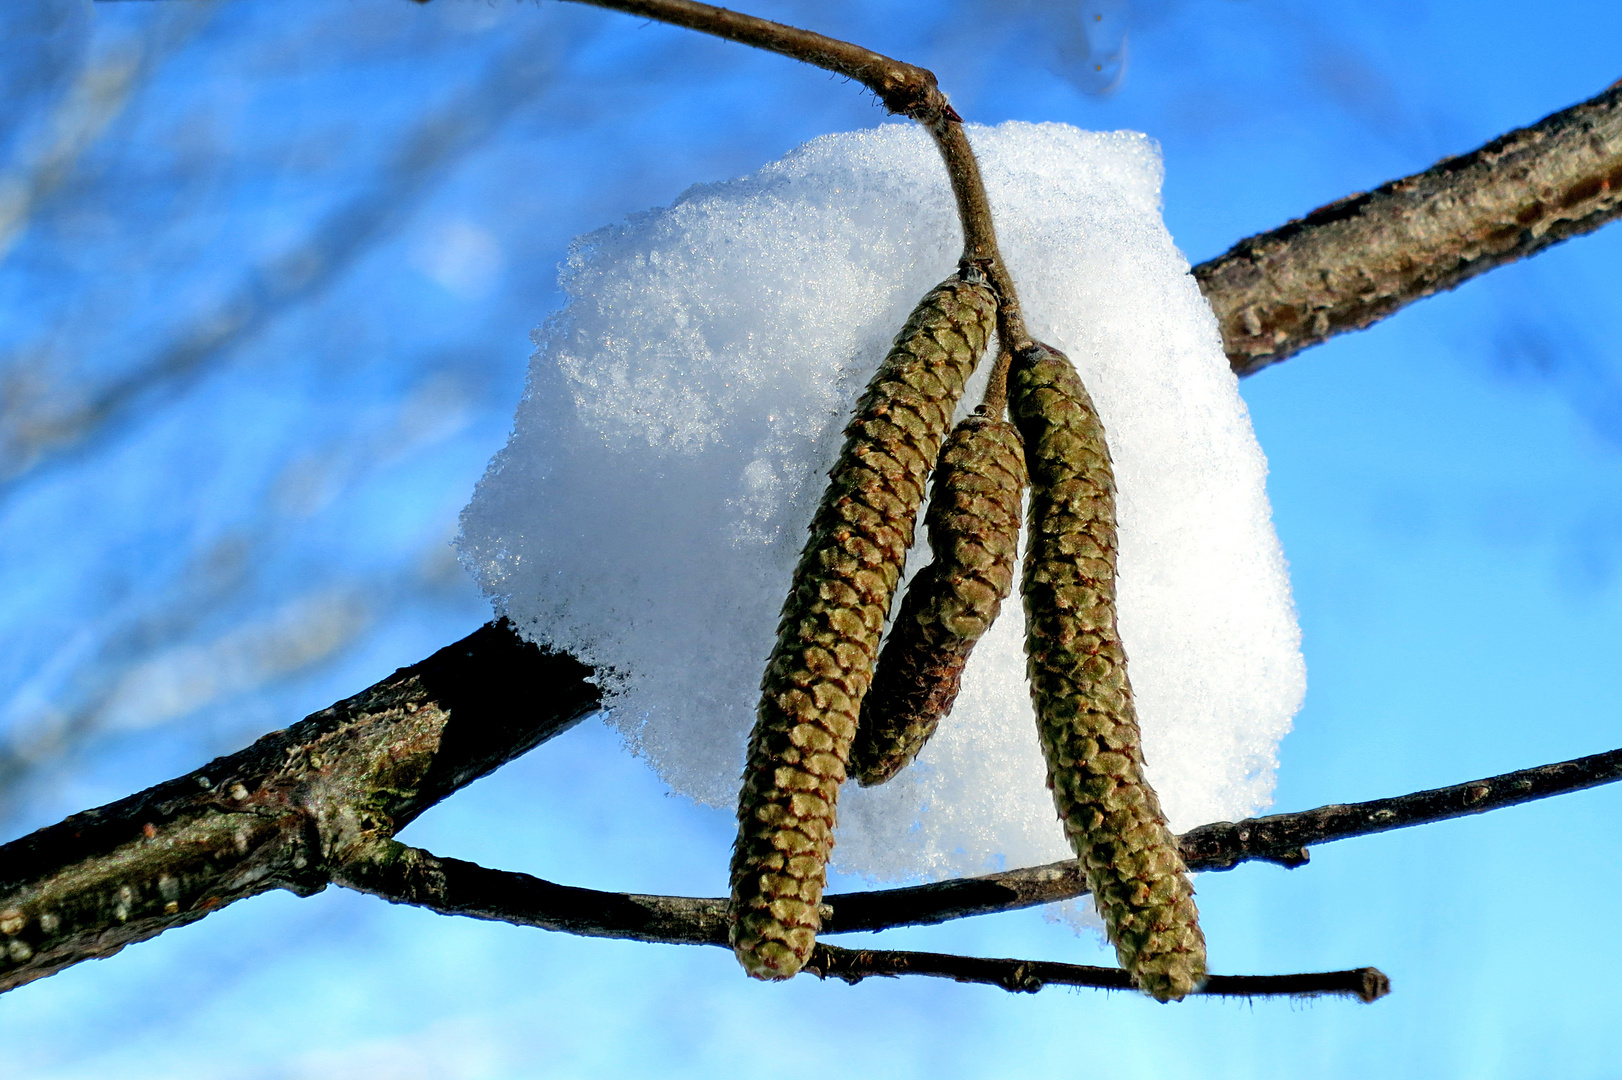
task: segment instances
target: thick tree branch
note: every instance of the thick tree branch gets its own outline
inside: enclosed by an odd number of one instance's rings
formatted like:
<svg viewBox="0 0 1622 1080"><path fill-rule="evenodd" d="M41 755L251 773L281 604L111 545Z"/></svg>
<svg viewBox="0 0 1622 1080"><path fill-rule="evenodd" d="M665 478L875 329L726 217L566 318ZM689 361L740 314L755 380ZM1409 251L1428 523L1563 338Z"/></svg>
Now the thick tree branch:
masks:
<svg viewBox="0 0 1622 1080"><path fill-rule="evenodd" d="M492 624L355 696L196 771L110 805L80 814L0 848L0 992L80 961L103 956L275 886L308 895L326 886L329 867L379 837L393 832L448 795L570 726L599 707L599 691L584 679L591 671L571 657L543 653L503 624Z"/></svg>
<svg viewBox="0 0 1622 1080"><path fill-rule="evenodd" d="M804 970L823 978L840 978L851 985L873 976L919 975L951 979L958 982L997 986L1010 992L1034 993L1051 984L1138 992L1122 969L1042 961L984 958L923 952L880 950L850 950L818 943ZM1251 976L1212 976L1193 994L1205 996L1259 997L1266 996L1314 997L1330 995L1355 997L1368 1004L1390 993L1390 979L1374 967L1330 972Z"/></svg>
<svg viewBox="0 0 1622 1080"><path fill-rule="evenodd" d="M0 846L0 992L187 923L238 899L278 887L309 895L333 881L401 904L585 935L685 944L724 944L726 900L610 893L571 887L434 855L393 842L393 833L443 797L564 730L599 707L600 697L584 664L524 643L505 622L490 625L362 693L200 770ZM1307 845L1475 814L1622 779L1622 749L1390 799L1201 826L1179 837L1190 870L1222 870L1256 859L1293 867L1307 861ZM1085 895L1085 882L1069 862L921 886L828 896L824 933L871 931L1024 908Z"/></svg>
<svg viewBox="0 0 1622 1080"><path fill-rule="evenodd" d="M1413 302L1569 238L1595 230L1622 215L1622 83L1589 100L1496 139L1469 154L1445 160L1425 171L1334 202L1272 231L1243 240L1223 255L1192 270L1217 316L1230 364L1244 376L1345 331L1362 329Z"/></svg>

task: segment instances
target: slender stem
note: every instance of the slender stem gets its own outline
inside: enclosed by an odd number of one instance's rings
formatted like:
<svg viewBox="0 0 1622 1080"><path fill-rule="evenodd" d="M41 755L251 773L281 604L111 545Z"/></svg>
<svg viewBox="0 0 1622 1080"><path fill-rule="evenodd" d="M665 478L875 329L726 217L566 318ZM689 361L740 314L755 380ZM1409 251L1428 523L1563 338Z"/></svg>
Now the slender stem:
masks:
<svg viewBox="0 0 1622 1080"><path fill-rule="evenodd" d="M992 213L977 160L959 116L942 93L932 72L841 40L691 0L573 0L676 25L773 52L850 77L873 91L891 112L918 120L933 136L948 173L964 237L962 260L981 267L999 298L998 327L1000 339L1016 350L1029 342L1016 288L998 249Z"/></svg>
<svg viewBox="0 0 1622 1080"><path fill-rule="evenodd" d="M726 899L607 893L558 885L530 876L441 857L391 841L356 856L331 871L334 882L395 902L421 906L443 913L496 920L585 935L681 944L724 943ZM1303 812L1201 826L1178 837L1190 870L1225 871L1245 861L1266 861L1293 868L1307 862L1307 845L1460 817L1622 780L1621 749L1457 785L1357 804L1325 806ZM1074 860L920 886L830 895L824 898L823 934L869 932L909 925L935 924L977 915L1015 910L1080 897L1088 892L1084 877Z"/></svg>
<svg viewBox="0 0 1622 1080"><path fill-rule="evenodd" d="M1225 871L1245 862L1264 861L1294 869L1309 861L1306 846L1477 814L1622 780L1622 749L1445 787L1355 804L1332 804L1297 813L1273 815L1237 822L1215 822L1192 829L1178 837L1185 861L1191 871ZM1078 897L1086 893L1085 879L1071 860L1041 866L905 888L836 895L826 898L834 913L823 921L825 932L873 931L903 925L933 924L969 916L1029 907Z"/></svg>
<svg viewBox="0 0 1622 1080"><path fill-rule="evenodd" d="M804 969L825 979L832 977L854 984L868 977L914 975L953 979L957 982L997 986L1010 992L1034 993L1049 985L1059 985L1136 991L1125 970L1045 961L971 957L937 953L887 950L851 950L819 943ZM1310 997L1330 995L1355 997L1368 1004L1390 993L1390 980L1375 967L1329 972L1250 976L1211 976L1195 995L1254 997L1271 996Z"/></svg>
<svg viewBox="0 0 1622 1080"><path fill-rule="evenodd" d="M727 945L726 900L608 893L557 885L528 875L493 870L459 860L442 858L394 841L380 841L366 858L350 859L334 876L334 882L396 902L426 907L443 914L461 915L584 935L673 944ZM976 958L934 953L876 950L851 950L819 943L805 969L823 978L836 977L853 984L871 976L923 975L998 986L1011 991L1034 992L1050 984L1135 991L1128 974L1120 969L1042 961ZM1244 996L1343 994L1371 1001L1388 992L1389 980L1375 968L1348 971L1270 976L1212 976L1198 994Z"/></svg>

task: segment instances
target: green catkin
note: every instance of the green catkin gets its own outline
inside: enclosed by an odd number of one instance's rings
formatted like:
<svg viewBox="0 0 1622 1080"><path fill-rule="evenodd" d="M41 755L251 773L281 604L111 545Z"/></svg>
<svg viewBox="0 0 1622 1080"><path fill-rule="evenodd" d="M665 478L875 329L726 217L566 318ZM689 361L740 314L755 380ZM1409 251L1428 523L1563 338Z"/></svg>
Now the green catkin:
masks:
<svg viewBox="0 0 1622 1080"><path fill-rule="evenodd" d="M837 800L883 627L914 530L925 486L967 378L982 354L994 326L996 297L977 275L974 281L956 275L931 291L913 312L861 398L846 431L846 440L810 529L779 624L778 639L762 680L762 697L747 752L731 871L730 942L748 974L761 979L788 979L804 966L815 943L826 864L833 845Z"/></svg>
<svg viewBox="0 0 1622 1080"><path fill-rule="evenodd" d="M1121 963L1142 990L1161 1001L1181 999L1205 980L1206 953L1190 881L1156 795L1144 777L1139 731L1115 612L1115 486L1104 430L1085 388L1066 356L1039 344L1020 351L1010 373L1010 412L1024 441L1032 488L1022 590L1027 619L1028 673L1055 805Z"/></svg>
<svg viewBox="0 0 1622 1080"><path fill-rule="evenodd" d="M959 691L963 669L976 642L990 627L1012 587L1026 471L1019 435L1009 422L977 412L960 423L945 442L934 477L926 520L934 561L912 580L881 654L871 688L864 700L856 740L851 752L851 770L864 787L884 783L910 764L951 709Z"/></svg>

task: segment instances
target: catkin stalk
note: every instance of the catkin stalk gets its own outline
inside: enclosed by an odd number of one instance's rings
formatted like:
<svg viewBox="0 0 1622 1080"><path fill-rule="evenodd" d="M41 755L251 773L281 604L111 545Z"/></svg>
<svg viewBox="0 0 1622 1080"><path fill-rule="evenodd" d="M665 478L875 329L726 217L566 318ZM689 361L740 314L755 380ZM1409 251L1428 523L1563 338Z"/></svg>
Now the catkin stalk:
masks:
<svg viewBox="0 0 1622 1080"><path fill-rule="evenodd" d="M871 679L880 635L910 545L925 486L964 386L994 329L995 294L977 277L973 282L956 275L929 293L914 311L859 401L797 567L762 684L762 696L749 746L738 811L739 831L733 850L730 942L748 974L760 979L784 979L800 971L814 945L837 804L862 701Z"/></svg>
<svg viewBox="0 0 1622 1080"><path fill-rule="evenodd" d="M850 769L864 787L883 783L910 764L951 709L959 691L963 670L976 642L989 629L1011 589L1026 475L1023 451L1017 431L1007 421L978 412L961 422L945 442L934 477L926 520L934 560L912 579L879 659L871 688L864 699Z"/></svg>
<svg viewBox="0 0 1622 1080"><path fill-rule="evenodd" d="M1143 990L1161 1001L1184 998L1205 978L1205 944L1185 867L1156 795L1144 777L1140 737L1115 610L1116 535L1113 473L1101 422L1080 379L1066 356L1037 344L1018 353L1010 373L1010 411L1024 441L1032 488L1022 589L1027 619L1028 672L1049 779L1057 809L1122 966Z"/></svg>

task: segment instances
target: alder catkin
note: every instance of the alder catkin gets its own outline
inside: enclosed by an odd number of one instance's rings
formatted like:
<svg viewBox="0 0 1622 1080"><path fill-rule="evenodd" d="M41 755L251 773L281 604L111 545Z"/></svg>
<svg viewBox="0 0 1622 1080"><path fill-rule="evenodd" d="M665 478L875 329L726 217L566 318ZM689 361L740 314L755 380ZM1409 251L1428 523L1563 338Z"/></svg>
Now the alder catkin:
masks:
<svg viewBox="0 0 1622 1080"><path fill-rule="evenodd" d="M1026 480L1024 454L1017 431L1006 420L976 412L957 426L942 447L925 518L934 560L911 581L881 654L869 693L864 699L850 769L864 787L884 783L910 763L949 712L959 691L963 669L976 642L989 629L1011 589L1020 522L1021 496Z"/></svg>
<svg viewBox="0 0 1622 1080"><path fill-rule="evenodd" d="M801 970L814 945L837 804L863 697L870 682L880 636L912 537L925 486L967 378L982 354L995 323L996 299L973 270L974 281L954 275L921 300L859 400L799 561L762 683L762 696L745 766L731 870L730 943L749 975L763 979L786 979Z"/></svg>
<svg viewBox="0 0 1622 1080"><path fill-rule="evenodd" d="M1156 795L1144 777L1139 731L1115 611L1116 534L1113 474L1102 424L1080 379L1066 356L1037 344L1018 353L1010 373L1009 409L1023 439L1032 488L1022 590L1027 620L1028 673L1055 805L1121 963L1142 990L1163 1001L1183 998L1205 979L1206 952L1187 872Z"/></svg>

